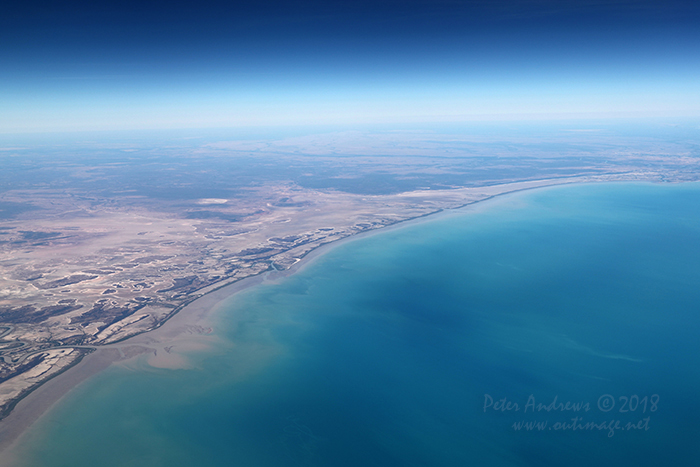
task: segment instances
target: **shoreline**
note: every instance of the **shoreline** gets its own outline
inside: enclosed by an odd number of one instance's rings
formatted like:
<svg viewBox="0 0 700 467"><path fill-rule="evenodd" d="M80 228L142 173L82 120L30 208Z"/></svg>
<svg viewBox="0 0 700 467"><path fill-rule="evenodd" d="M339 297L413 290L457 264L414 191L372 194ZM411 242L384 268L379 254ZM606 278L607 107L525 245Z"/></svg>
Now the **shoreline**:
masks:
<svg viewBox="0 0 700 467"><path fill-rule="evenodd" d="M74 388L114 364L122 363L144 354L154 354L148 362L154 366L164 368L187 368L177 354L170 354L174 343L193 342L199 339L211 341L211 328L207 328L208 319L217 313L227 301L243 290L269 282L280 280L306 268L322 255L343 244L377 234L437 219L445 216L460 214L463 210L493 199L525 191L565 185L588 183L618 183L623 182L654 183L650 181L632 180L598 180L585 177L573 177L568 179L548 179L482 187L485 192L494 191L483 198L452 208L442 209L423 215L403 220L387 226L357 233L322 244L307 253L288 269L278 270L272 266L266 271L219 287L191 300L154 329L99 348L83 356L81 360L57 374L17 401L13 410L0 423L0 454L9 453L31 426L46 414ZM3 460L0 465L4 465L7 460Z"/></svg>

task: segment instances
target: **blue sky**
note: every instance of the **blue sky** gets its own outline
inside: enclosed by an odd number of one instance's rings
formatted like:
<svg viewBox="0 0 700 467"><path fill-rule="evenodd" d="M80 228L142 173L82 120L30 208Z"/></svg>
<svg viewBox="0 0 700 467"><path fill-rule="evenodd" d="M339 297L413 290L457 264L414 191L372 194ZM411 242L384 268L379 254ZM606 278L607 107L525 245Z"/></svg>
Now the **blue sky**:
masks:
<svg viewBox="0 0 700 467"><path fill-rule="evenodd" d="M267 126L271 125L450 122L482 120L520 120L651 116L700 117L700 59L700 5L677 1L591 0L393 1L318 2L310 1L204 2L14 2L0 20L0 133L59 131Z"/></svg>

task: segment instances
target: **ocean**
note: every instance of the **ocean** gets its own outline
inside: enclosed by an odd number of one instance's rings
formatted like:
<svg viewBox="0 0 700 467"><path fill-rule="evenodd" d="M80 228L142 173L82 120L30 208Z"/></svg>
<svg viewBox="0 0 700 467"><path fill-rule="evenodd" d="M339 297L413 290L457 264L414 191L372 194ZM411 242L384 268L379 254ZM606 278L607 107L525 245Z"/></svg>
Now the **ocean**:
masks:
<svg viewBox="0 0 700 467"><path fill-rule="evenodd" d="M428 220L349 241L330 250L289 277L247 289L231 297L213 319L216 347L192 353L193 368L176 370L150 368L143 359L111 367L79 385L29 430L17 449L21 466L239 466L243 467L340 466L695 466L700 458L700 250L700 184L615 183L561 186L506 195Z"/></svg>

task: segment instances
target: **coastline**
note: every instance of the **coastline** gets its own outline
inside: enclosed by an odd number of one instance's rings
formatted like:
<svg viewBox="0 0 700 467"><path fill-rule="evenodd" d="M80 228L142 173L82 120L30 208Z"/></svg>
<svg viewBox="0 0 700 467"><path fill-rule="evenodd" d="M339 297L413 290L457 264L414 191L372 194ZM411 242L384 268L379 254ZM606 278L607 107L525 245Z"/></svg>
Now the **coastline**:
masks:
<svg viewBox="0 0 700 467"><path fill-rule="evenodd" d="M424 215L397 222L391 225L362 232L320 245L309 252L288 269L278 270L272 267L263 273L226 284L192 300L155 329L128 338L122 341L102 346L84 357L81 361L45 382L17 402L11 413L0 422L0 454L9 454L29 428L74 388L86 380L112 365L126 362L140 355L149 354L149 365L164 368L188 368L180 353L170 353L175 344L185 352L212 345L209 318L222 308L226 301L241 291L251 287L285 278L307 267L317 258L346 242L358 240L369 236L451 215L460 214L465 209L502 196L528 190L571 184L598 182L642 181L638 180L603 180L586 177L574 177L565 179L555 179L521 182L483 187L483 191L487 193L485 197L454 208L440 210ZM11 460L4 456L1 466Z"/></svg>

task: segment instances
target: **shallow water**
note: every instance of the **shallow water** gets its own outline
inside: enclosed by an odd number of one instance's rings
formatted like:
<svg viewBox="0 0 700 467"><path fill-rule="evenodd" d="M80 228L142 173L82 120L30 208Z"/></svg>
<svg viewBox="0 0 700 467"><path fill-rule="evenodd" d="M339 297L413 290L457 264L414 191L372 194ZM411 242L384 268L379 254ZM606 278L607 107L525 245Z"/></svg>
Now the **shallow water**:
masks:
<svg viewBox="0 0 700 467"><path fill-rule="evenodd" d="M455 214L346 243L328 252L292 277L237 293L216 318L217 349L192 355L194 370L162 370L150 368L142 361L108 369L78 387L30 430L19 448L24 466L424 466L697 465L700 409L696 394L700 376L700 185L601 184L557 187L505 196ZM591 421L599 426L572 429L569 425L576 416L580 427ZM548 423L529 431L521 422ZM578 403L579 410L559 410L568 403ZM610 421L619 420L621 429L607 429Z"/></svg>

